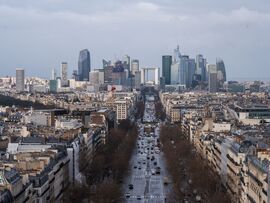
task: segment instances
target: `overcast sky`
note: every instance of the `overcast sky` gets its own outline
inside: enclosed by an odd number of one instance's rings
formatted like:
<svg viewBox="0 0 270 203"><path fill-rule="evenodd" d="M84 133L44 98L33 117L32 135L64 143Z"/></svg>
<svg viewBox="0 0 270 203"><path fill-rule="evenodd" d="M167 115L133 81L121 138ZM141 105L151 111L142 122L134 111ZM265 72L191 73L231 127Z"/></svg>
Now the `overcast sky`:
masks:
<svg viewBox="0 0 270 203"><path fill-rule="evenodd" d="M215 58L219 57L224 60L227 71L228 78L270 78L270 0L157 0L153 1L117 0L0 0L0 76L14 75L16 66L25 68L27 75L39 76L49 78L52 68L59 70L61 61L68 61L70 73L77 68L78 55L80 50L86 48L90 50L93 68L102 68L102 58L111 59L122 58L123 54L128 54L133 58L139 59L141 66L161 66L161 56L165 54L172 54L173 49L179 44L181 53L194 57L199 53L203 54L207 59L209 63L215 63Z"/></svg>

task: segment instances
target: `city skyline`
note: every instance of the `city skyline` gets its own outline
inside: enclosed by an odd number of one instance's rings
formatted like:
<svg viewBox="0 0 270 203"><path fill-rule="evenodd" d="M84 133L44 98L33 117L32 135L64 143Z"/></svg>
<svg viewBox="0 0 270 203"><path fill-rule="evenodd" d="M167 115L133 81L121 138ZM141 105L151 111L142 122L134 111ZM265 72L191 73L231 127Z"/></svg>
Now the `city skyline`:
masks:
<svg viewBox="0 0 270 203"><path fill-rule="evenodd" d="M0 64L0 76L14 75L14 70L19 67L24 68L28 75L33 75L49 78L52 68L57 68L62 61L67 61L69 65L69 77L72 70L77 69L78 52L86 47L91 53L92 68L102 68L102 58L120 58L126 54L139 60L141 67L149 66L162 67L161 56L170 54L175 45L180 44L181 53L194 56L201 54L213 64L217 56L225 60L229 80L233 78L248 78L253 77L258 79L263 78L270 73L267 60L270 56L268 51L270 44L268 40L270 30L266 28L270 23L269 2L235 1L227 1L220 4L212 0L205 1L203 6L199 1L170 1L166 2L158 1L137 1L133 2L109 1L105 4L94 1L90 3L76 2L71 0L67 2L60 1L40 2L28 1L24 3L15 1L0 1L0 9L2 17L0 23L0 33L1 45L0 52L2 56ZM125 27L125 32L119 32L120 27ZM141 52L142 46L145 51ZM106 34L110 32L110 37Z"/></svg>

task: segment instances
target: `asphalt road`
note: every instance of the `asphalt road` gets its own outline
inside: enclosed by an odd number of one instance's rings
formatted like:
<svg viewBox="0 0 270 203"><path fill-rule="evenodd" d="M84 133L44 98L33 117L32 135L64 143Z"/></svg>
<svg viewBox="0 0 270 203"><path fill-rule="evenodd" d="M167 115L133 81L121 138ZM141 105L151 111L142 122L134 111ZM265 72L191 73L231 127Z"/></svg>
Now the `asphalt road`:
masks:
<svg viewBox="0 0 270 203"><path fill-rule="evenodd" d="M159 123L151 124L154 128L154 133L149 136L144 131L144 126L149 124L140 124L140 135L137 141L137 145L130 162L130 171L129 175L124 182L125 200L124 202L133 203L131 202L152 203L162 203L166 202L166 195L168 195L171 185L164 185L164 177L168 177L162 152L160 152L157 146L157 139L159 136ZM153 102L146 102L145 107L144 120L148 122L155 122L155 106ZM133 184L133 189L129 188L129 184ZM157 173L158 170L157 167L160 167L160 174Z"/></svg>

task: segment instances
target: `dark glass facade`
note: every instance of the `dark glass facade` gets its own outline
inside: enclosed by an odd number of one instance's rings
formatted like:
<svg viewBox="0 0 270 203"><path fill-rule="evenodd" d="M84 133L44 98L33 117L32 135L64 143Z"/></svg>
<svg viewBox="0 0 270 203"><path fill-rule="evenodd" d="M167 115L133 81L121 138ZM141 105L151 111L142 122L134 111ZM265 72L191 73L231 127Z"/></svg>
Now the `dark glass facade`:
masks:
<svg viewBox="0 0 270 203"><path fill-rule="evenodd" d="M83 49L85 50L80 51L78 65L78 77L80 81L89 81L89 73L91 70L90 53L87 49Z"/></svg>
<svg viewBox="0 0 270 203"><path fill-rule="evenodd" d="M166 85L172 84L171 83L171 70L172 60L172 56L168 55L164 55L166 56L162 56L162 77L163 77L165 81L164 81Z"/></svg>

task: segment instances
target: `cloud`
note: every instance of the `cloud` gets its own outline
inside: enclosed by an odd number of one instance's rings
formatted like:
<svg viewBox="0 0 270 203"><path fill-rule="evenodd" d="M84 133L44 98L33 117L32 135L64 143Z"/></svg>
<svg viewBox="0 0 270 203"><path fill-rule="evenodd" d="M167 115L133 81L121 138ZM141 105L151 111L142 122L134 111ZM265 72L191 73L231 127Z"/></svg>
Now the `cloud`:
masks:
<svg viewBox="0 0 270 203"><path fill-rule="evenodd" d="M127 53L141 60L141 64L157 66L161 65L160 55L165 54L170 54L175 45L179 43L184 53L189 54L193 57L200 52L208 58L210 62L215 60L216 55L222 57L227 65L229 75L241 74L244 69L246 74L260 74L260 71L252 72L257 62L263 71L270 74L270 70L265 68L268 63L265 58L270 57L269 49L270 45L268 38L270 31L270 11L257 2L256 7L251 3L244 5L238 0L229 0L221 5L216 3L212 0L207 0L202 3L198 0L164 1L159 0L153 1L127 1L123 0L102 2L94 0L90 3L82 0L53 0L47 1L33 0L18 1L14 0L0 1L0 54L4 56L0 63L0 76L2 72L6 73L18 66L28 67L31 73L42 72L49 72L48 67L58 66L60 59L70 62L71 69L76 68L78 51L83 48L87 47L91 50L94 67L100 67L102 58L113 58L115 54L120 57ZM1 67L7 67L4 71Z"/></svg>

